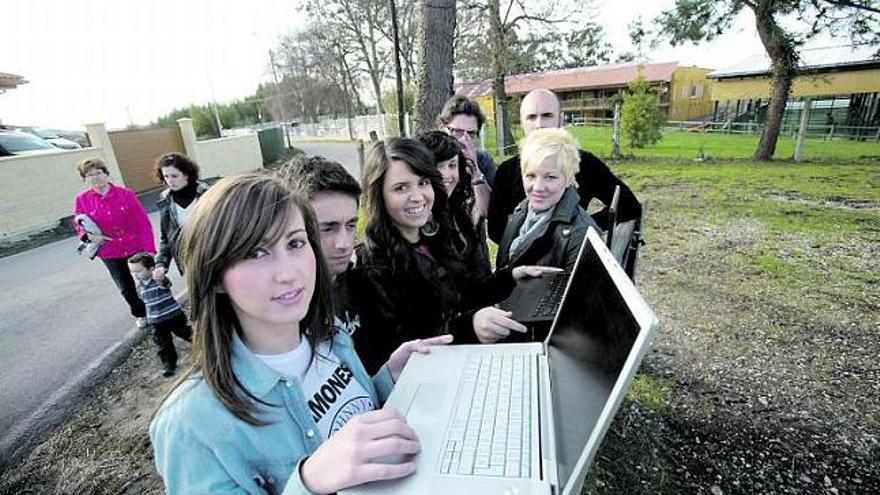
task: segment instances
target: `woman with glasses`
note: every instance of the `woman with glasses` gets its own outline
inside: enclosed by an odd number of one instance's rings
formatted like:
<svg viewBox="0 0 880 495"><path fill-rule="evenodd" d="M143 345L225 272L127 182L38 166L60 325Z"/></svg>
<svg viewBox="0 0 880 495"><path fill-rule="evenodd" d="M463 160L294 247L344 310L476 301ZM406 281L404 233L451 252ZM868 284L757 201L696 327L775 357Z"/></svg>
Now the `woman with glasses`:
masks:
<svg viewBox="0 0 880 495"><path fill-rule="evenodd" d="M172 259L177 266L179 273L183 274L183 267L179 255L179 245L182 231L202 194L208 189L208 185L199 180L200 169L196 163L183 154L175 153L168 153L158 157L154 165L154 173L158 182L167 186L166 190L162 192L157 203L160 213L160 241L156 264L153 274L157 280L163 278L169 269Z"/></svg>
<svg viewBox="0 0 880 495"><path fill-rule="evenodd" d="M77 167L79 173L88 188L76 196L74 212L75 217L86 215L101 233L88 232L77 222L73 223L77 234L82 241L98 245L97 255L107 268L114 282L129 306L131 314L135 317L137 326L141 328L146 326L146 309L137 292L134 280L128 268L127 259L136 253L141 252L155 253L155 243L151 224L143 207L132 190L110 183L109 170L101 158L89 158L80 162Z"/></svg>

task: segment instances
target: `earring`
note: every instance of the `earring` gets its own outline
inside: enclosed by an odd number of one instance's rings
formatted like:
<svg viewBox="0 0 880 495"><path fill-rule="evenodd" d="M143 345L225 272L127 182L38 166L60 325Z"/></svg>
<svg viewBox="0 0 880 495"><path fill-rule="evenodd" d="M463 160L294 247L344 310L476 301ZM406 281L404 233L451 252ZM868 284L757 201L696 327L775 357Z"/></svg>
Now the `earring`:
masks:
<svg viewBox="0 0 880 495"><path fill-rule="evenodd" d="M423 236L428 237L433 237L438 233L439 229L439 225L431 216L428 220L424 225L420 227L420 232Z"/></svg>

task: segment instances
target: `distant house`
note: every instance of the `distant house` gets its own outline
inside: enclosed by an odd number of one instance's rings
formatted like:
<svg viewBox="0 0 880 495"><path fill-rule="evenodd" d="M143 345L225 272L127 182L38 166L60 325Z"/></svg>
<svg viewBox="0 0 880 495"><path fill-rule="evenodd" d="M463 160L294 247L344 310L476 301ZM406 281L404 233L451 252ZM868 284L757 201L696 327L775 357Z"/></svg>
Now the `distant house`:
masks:
<svg viewBox="0 0 880 495"><path fill-rule="evenodd" d="M801 50L800 75L795 78L784 118L784 124L792 124L799 121L804 99L812 98L811 125L880 126L880 59L875 58L876 47L861 45L850 45ZM765 54L750 57L734 65L710 73L707 77L715 81L712 94L715 120L730 120L734 122L764 122L771 92L770 59Z"/></svg>
<svg viewBox="0 0 880 495"><path fill-rule="evenodd" d="M516 117L521 98L530 91L537 88L547 88L559 96L565 122L577 122L589 118L613 118L612 96L619 94L641 73L657 91L659 108L665 120L696 120L711 116L713 109L711 94L712 81L705 78L711 69L681 66L678 62L663 63L635 63L615 64L509 76L505 79L505 89L515 102L510 109ZM494 117L491 79L477 84L465 84L459 88L458 93L467 95L479 103L490 120Z"/></svg>
<svg viewBox="0 0 880 495"><path fill-rule="evenodd" d="M29 82L23 77L15 74L0 72L0 94L4 93L10 89L14 89L18 86Z"/></svg>

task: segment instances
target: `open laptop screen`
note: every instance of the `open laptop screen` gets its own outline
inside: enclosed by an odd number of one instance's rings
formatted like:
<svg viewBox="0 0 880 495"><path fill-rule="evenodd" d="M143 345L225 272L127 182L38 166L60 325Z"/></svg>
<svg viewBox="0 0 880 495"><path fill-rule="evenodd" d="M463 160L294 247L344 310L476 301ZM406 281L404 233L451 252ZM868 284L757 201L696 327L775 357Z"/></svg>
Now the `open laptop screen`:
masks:
<svg viewBox="0 0 880 495"><path fill-rule="evenodd" d="M560 487L566 486L620 374L640 330L638 322L604 265L596 250L605 248L597 237L588 240L583 248L582 259L572 277L569 288L548 341L548 350L556 446L558 483Z"/></svg>

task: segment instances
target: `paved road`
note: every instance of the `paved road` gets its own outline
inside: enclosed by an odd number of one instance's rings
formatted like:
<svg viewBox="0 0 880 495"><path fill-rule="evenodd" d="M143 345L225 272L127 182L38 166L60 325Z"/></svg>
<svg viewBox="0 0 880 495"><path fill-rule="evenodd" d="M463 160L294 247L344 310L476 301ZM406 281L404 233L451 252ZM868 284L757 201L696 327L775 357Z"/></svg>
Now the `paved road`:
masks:
<svg viewBox="0 0 880 495"><path fill-rule="evenodd" d="M361 173L356 142L339 142L317 141L294 141L293 146L297 148L301 149L310 155L320 155L334 160L342 164L351 175L360 181L361 177Z"/></svg>
<svg viewBox="0 0 880 495"><path fill-rule="evenodd" d="M134 326L134 321L105 268L99 260L91 261L76 254L77 239L71 238L0 259L0 378L0 440L4 439L14 426L38 410L50 396L122 339ZM183 283L172 268L175 292L179 291ZM158 233L158 213L151 213L154 231Z"/></svg>

